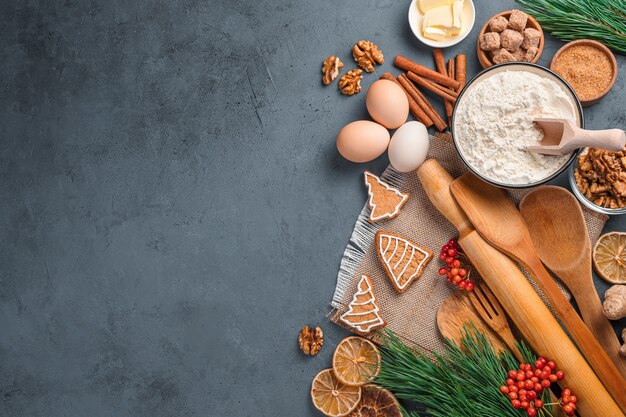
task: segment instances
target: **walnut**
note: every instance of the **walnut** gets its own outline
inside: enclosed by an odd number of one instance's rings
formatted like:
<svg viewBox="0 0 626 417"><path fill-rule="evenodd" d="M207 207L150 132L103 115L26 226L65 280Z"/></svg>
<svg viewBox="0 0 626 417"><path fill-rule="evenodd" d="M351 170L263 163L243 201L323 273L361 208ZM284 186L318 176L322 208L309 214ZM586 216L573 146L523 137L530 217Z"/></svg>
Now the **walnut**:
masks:
<svg viewBox="0 0 626 417"><path fill-rule="evenodd" d="M577 187L585 197L599 206L607 208L614 209L626 207L626 151L612 152L596 148L587 149L578 156L578 168L574 174Z"/></svg>
<svg viewBox="0 0 626 417"><path fill-rule="evenodd" d="M362 88L361 89L360 83L363 78L361 69L354 69L349 71L340 78L339 83L339 88L343 94L350 96L360 92Z"/></svg>
<svg viewBox="0 0 626 417"><path fill-rule="evenodd" d="M333 55L331 55L325 59L323 65L322 70L323 74L322 80L325 85L329 84L335 79L336 79L339 74L339 69L343 67L344 65L339 58Z"/></svg>
<svg viewBox="0 0 626 417"><path fill-rule="evenodd" d="M317 355L320 351L323 345L323 330L319 327L315 327L315 329L311 331L307 325L305 325L300 332L298 338L299 346L303 353L309 355Z"/></svg>
<svg viewBox="0 0 626 417"><path fill-rule="evenodd" d="M374 43L364 40L360 40L353 48L353 57L359 67L368 72L374 72L374 63L380 64L384 64L384 58L382 53Z"/></svg>

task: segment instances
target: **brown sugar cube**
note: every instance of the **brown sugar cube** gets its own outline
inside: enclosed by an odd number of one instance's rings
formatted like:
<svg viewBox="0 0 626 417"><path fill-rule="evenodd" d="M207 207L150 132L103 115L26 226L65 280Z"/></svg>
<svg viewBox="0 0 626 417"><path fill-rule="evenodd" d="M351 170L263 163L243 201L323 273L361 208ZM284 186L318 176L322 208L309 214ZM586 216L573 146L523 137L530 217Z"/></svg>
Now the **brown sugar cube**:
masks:
<svg viewBox="0 0 626 417"><path fill-rule="evenodd" d="M489 28L491 32L495 32L499 33L503 31L507 28L509 21L503 16L499 16L497 17L492 19L489 23Z"/></svg>
<svg viewBox="0 0 626 417"><path fill-rule="evenodd" d="M511 53L515 59L515 61L525 61L526 52L527 51L521 48Z"/></svg>
<svg viewBox="0 0 626 417"><path fill-rule="evenodd" d="M506 62L514 62L515 58L510 52L503 48L501 48L495 52L492 58L493 62L496 64L498 64Z"/></svg>
<svg viewBox="0 0 626 417"><path fill-rule="evenodd" d="M524 55L523 60L523 61L527 62L531 62L534 59L538 52L538 47L534 46L536 47L531 47L527 49Z"/></svg>
<svg viewBox="0 0 626 417"><path fill-rule="evenodd" d="M532 47L538 47L540 42L541 36L541 32L533 28L525 28L524 31L524 38L521 47L525 49L528 49Z"/></svg>
<svg viewBox="0 0 626 417"><path fill-rule="evenodd" d="M523 41L523 35L519 32L509 29L507 29L500 34L501 42L501 46L508 51L512 52L520 48Z"/></svg>
<svg viewBox="0 0 626 417"><path fill-rule="evenodd" d="M509 18L508 28L516 31L521 32L525 29L527 22L528 18L527 14L519 10L513 10Z"/></svg>
<svg viewBox="0 0 626 417"><path fill-rule="evenodd" d="M494 50L500 48L500 34L493 32L489 32L484 34L480 36L480 49L487 51Z"/></svg>

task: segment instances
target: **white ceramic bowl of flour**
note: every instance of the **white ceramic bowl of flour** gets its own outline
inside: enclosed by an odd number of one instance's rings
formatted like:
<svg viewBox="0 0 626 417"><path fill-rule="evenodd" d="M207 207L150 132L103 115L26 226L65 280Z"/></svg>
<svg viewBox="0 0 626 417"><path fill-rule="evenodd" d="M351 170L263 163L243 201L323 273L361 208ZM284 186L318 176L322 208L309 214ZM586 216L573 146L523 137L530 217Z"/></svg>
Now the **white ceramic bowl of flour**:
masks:
<svg viewBox="0 0 626 417"><path fill-rule="evenodd" d="M575 157L575 153L564 156L549 156L522 151L523 147L539 143L543 134L532 122L533 118L546 117L572 119L581 127L584 125L582 107L575 94L568 84L552 71L537 65L526 63L509 63L492 67L482 72L467 84L459 96L453 113L452 132L457 151L470 170L485 181L497 186L507 188L523 188L536 186L549 181L565 170Z"/></svg>

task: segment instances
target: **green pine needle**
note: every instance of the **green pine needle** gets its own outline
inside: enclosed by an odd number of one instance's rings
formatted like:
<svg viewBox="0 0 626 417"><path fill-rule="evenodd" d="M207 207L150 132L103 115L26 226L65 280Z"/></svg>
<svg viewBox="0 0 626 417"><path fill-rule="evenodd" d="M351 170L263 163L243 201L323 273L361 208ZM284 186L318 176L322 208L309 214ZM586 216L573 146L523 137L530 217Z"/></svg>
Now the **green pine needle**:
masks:
<svg viewBox="0 0 626 417"><path fill-rule="evenodd" d="M559 39L567 41L579 39L593 39L598 41L617 52L626 54L626 0L515 0L525 7L525 11L532 15L542 26L546 30Z"/></svg>
<svg viewBox="0 0 626 417"><path fill-rule="evenodd" d="M398 398L414 402L418 408L417 412L405 413L405 417L419 417L422 412L434 417L482 417L486 416L515 417L525 416L525 412L513 408L508 398L499 392L499 387L504 384L509 369L517 369L520 363L508 352L499 355L489 340L473 326L469 328L464 328L461 346L448 339L445 351L442 355L435 354L432 358L406 344L392 332L387 331L380 349L382 357L382 367L376 382L393 392ZM527 363L534 363L535 355L526 344L517 344Z"/></svg>

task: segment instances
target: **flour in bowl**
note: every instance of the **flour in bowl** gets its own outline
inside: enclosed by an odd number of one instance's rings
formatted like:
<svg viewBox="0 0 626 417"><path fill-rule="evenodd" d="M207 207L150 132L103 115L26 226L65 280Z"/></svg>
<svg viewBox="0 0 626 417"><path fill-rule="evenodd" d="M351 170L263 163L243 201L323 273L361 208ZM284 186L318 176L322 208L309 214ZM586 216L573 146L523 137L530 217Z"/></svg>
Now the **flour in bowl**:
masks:
<svg viewBox="0 0 626 417"><path fill-rule="evenodd" d="M503 184L518 185L528 185L545 179L560 169L568 160L570 156L549 156L524 151L520 148L538 144L543 136L543 132L533 124L533 119L543 117L576 120L576 109L571 98L565 92L557 82L527 71L504 71L478 81L465 93L459 102L455 117L455 138L460 151L467 163L484 177Z"/></svg>

